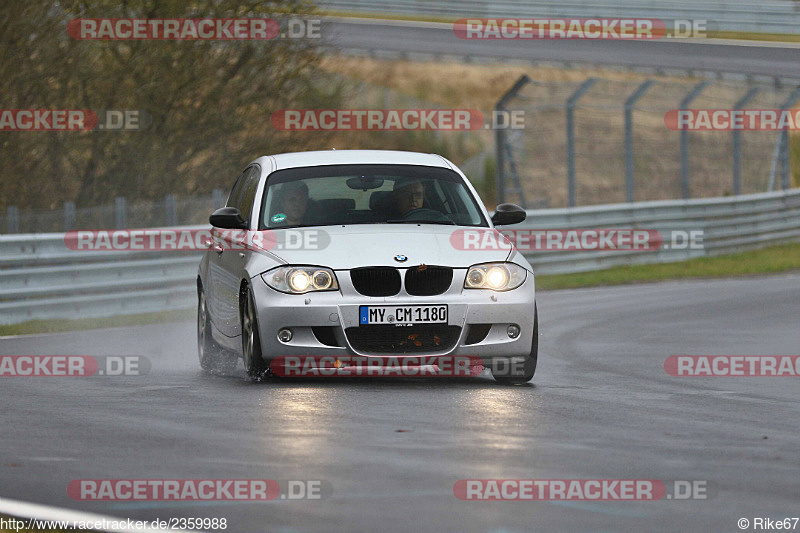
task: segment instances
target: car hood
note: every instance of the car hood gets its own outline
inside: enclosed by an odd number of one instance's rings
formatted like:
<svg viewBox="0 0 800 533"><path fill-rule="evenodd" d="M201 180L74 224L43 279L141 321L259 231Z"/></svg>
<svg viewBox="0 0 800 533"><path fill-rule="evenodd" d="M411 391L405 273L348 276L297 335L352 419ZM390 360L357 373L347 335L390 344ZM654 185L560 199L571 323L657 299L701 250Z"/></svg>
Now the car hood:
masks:
<svg viewBox="0 0 800 533"><path fill-rule="evenodd" d="M475 264L493 261L504 261L510 256L510 250L507 244L493 245L494 239L485 240L482 249L464 249L462 236L465 231L479 234L492 233L500 241L499 232L493 229L419 224L382 224L372 225L330 226L314 228L275 230L277 242L268 254L279 261L289 264L326 266L337 271L365 266L416 266L422 264L466 268ZM406 261L397 261L397 256L404 256Z"/></svg>

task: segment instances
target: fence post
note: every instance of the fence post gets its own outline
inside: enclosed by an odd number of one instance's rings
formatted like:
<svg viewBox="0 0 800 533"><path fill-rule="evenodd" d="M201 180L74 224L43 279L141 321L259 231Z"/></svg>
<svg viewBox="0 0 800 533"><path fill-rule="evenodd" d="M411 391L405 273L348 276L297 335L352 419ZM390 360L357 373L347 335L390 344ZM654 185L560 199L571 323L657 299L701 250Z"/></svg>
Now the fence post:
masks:
<svg viewBox="0 0 800 533"><path fill-rule="evenodd" d="M169 194L165 196L166 224L168 226L177 226L178 224L177 205L176 198L174 194Z"/></svg>
<svg viewBox="0 0 800 533"><path fill-rule="evenodd" d="M790 163L790 140L789 131L785 129L781 133L782 138L781 146L782 150L781 155L781 185L783 190L788 190L790 187L791 176ZM800 87L796 87L781 106L781 111L787 111L791 109L800 97Z"/></svg>
<svg viewBox="0 0 800 533"><path fill-rule="evenodd" d="M126 229L127 225L127 214L126 201L125 197L120 196L115 198L115 229Z"/></svg>
<svg viewBox="0 0 800 533"><path fill-rule="evenodd" d="M741 130L734 129L732 141L733 163L733 195L742 195L742 165L741 160L742 156L741 151ZM757 94L761 90L757 86L749 90L740 100L735 103L734 108L736 110L743 109Z"/></svg>
<svg viewBox="0 0 800 533"><path fill-rule="evenodd" d="M499 128L495 129L496 175L496 200L498 204L505 202L505 184L506 150L510 151L505 129ZM532 81L527 75L523 75L515 83L501 98L495 105L495 112L499 117L499 114L506 111L505 107L512 98L516 97L518 93L524 86ZM520 183L520 190L521 198L525 198L522 194Z"/></svg>
<svg viewBox="0 0 800 533"><path fill-rule="evenodd" d="M771 193L774 189L774 184L778 162L781 158L781 153L783 142L783 136L784 132L782 130L778 135L778 139L775 145L769 177L767 191Z"/></svg>
<svg viewBox="0 0 800 533"><path fill-rule="evenodd" d="M496 201L498 205L505 202L505 147L506 143L505 136L505 130L501 129L496 129L495 134L496 170Z"/></svg>
<svg viewBox="0 0 800 533"><path fill-rule="evenodd" d="M574 121L574 109L577 102L596 82L598 78L588 78L579 87L568 99L566 105L567 148L568 207L574 207L576 204L575 150Z"/></svg>
<svg viewBox="0 0 800 533"><path fill-rule="evenodd" d="M655 82L654 80L647 80L643 82L625 102L625 168L626 202L634 202L634 171L633 146L633 108L635 104Z"/></svg>
<svg viewBox="0 0 800 533"><path fill-rule="evenodd" d="M213 210L216 210L224 206L225 202L224 194L221 189L214 189L212 192L212 198Z"/></svg>
<svg viewBox="0 0 800 533"><path fill-rule="evenodd" d="M781 165L781 186L782 190L788 190L790 186L790 139L788 130L784 130L780 132L781 138L781 155L780 159Z"/></svg>
<svg viewBox="0 0 800 533"><path fill-rule="evenodd" d="M17 206L7 206L7 232L10 234L19 233L19 211Z"/></svg>
<svg viewBox="0 0 800 533"><path fill-rule="evenodd" d="M690 189L689 162L689 129L681 129L680 134L681 179L681 190L683 199L689 199L691 194ZM684 98L679 105L679 110L684 110L699 96L702 91L709 83L709 81L702 81L695 86Z"/></svg>
<svg viewBox="0 0 800 533"><path fill-rule="evenodd" d="M64 203L64 232L69 231L73 229L75 225L76 211L74 202L68 201Z"/></svg>
<svg viewBox="0 0 800 533"><path fill-rule="evenodd" d="M768 192L773 192L777 168L780 162L781 167L781 185L784 190L789 188L790 184L790 162L789 135L787 130L781 130L776 143L768 183ZM792 107L800 97L800 87L797 87L789 96L780 107L781 111L786 111Z"/></svg>

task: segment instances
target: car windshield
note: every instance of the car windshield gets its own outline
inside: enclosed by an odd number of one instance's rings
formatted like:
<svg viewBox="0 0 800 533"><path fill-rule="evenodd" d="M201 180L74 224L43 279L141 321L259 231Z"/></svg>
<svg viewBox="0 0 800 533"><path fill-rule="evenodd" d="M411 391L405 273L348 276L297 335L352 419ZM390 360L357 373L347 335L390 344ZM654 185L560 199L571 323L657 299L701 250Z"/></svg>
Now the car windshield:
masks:
<svg viewBox="0 0 800 533"><path fill-rule="evenodd" d="M489 227L476 201L460 175L446 168L415 165L331 165L327 166L301 167L276 171L269 176L262 202L260 229L293 227L384 223L391 224L432 224Z"/></svg>

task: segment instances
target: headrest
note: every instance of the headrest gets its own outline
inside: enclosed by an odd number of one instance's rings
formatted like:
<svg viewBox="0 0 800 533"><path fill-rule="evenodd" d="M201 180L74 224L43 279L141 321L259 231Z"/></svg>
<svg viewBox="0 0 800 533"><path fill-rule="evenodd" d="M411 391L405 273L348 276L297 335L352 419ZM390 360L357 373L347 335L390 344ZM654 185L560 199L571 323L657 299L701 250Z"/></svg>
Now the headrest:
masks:
<svg viewBox="0 0 800 533"><path fill-rule="evenodd" d="M371 194L369 201L369 205L370 209L375 210L384 210L393 204L392 191L376 191Z"/></svg>

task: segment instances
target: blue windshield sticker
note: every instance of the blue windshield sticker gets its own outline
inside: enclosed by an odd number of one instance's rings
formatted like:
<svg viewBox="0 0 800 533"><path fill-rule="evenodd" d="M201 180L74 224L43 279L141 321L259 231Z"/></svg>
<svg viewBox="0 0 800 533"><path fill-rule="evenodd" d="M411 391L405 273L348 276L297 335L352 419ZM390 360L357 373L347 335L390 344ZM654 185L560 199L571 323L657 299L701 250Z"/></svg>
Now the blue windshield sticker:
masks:
<svg viewBox="0 0 800 533"><path fill-rule="evenodd" d="M286 219L286 215L282 213L279 213L272 216L271 221L274 223L280 223L285 221Z"/></svg>

